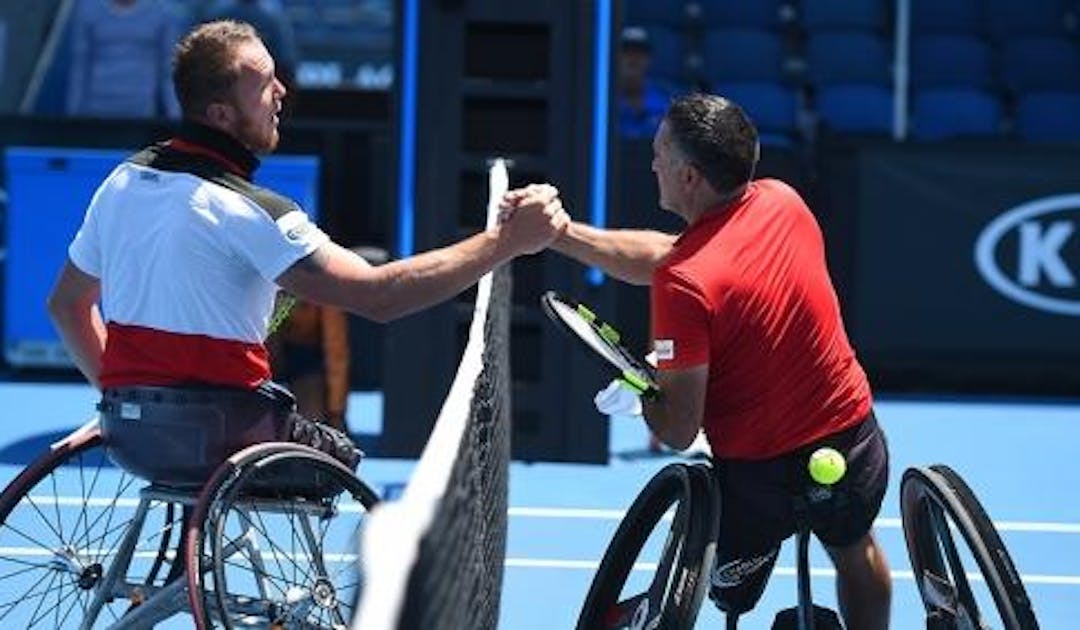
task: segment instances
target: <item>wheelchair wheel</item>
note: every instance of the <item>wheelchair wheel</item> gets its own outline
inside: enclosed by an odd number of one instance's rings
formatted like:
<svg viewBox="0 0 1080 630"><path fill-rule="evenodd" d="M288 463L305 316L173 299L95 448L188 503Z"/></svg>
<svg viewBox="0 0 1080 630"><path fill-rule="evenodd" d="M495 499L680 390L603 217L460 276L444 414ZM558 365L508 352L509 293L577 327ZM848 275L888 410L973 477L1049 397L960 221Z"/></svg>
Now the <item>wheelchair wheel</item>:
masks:
<svg viewBox="0 0 1080 630"><path fill-rule="evenodd" d="M379 498L344 465L314 449L288 442L252 446L231 457L212 477L200 493L187 533L186 558L188 570L189 598L197 628L267 627L348 628L361 585L360 532L369 510Z"/></svg>
<svg viewBox="0 0 1080 630"><path fill-rule="evenodd" d="M901 485L901 504L904 533L912 566L927 613L927 628L956 629L1002 628L1006 630L1034 630L1038 626L1031 604L1017 571L991 520L971 490L959 475L945 465L935 465L928 468L910 468L904 473ZM969 570L981 571L982 581L969 580ZM965 547L958 546L954 534L960 532Z"/></svg>
<svg viewBox="0 0 1080 630"><path fill-rule="evenodd" d="M111 464L106 455L97 425L91 423L59 442L20 473L0 495L0 607L0 620L5 628L57 628L104 627L112 625L162 582L158 577L161 567L175 558L173 547L179 544L181 530L181 511L168 502L149 501L144 527L130 534L135 548L123 549L143 482ZM111 583L109 570L121 552L131 560L125 575L117 575Z"/></svg>
<svg viewBox="0 0 1080 630"><path fill-rule="evenodd" d="M604 555L585 600L577 625L578 630L626 628L689 628L693 625L708 587L715 551L719 503L709 467L671 463L654 476L636 498L618 527ZM654 548L661 538L660 555L651 579L641 580L631 575L639 561ZM676 509L668 527L666 516L673 505Z"/></svg>

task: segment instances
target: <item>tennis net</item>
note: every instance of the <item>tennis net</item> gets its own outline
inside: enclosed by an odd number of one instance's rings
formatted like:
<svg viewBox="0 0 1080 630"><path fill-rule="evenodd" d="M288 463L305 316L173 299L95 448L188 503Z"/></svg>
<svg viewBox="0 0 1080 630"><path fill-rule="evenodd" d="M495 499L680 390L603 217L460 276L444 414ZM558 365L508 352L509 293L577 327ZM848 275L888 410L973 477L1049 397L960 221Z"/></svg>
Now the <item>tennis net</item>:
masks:
<svg viewBox="0 0 1080 630"><path fill-rule="evenodd" d="M368 522L363 535L364 587L354 630L385 630L393 628L474 629L497 627L506 546L508 465L510 453L510 375L509 371L510 267L504 266L482 278L478 286L468 340L454 380L424 451L400 500L379 505ZM492 168L491 199L496 199L506 187L506 170L498 160ZM496 218L489 202L489 224Z"/></svg>

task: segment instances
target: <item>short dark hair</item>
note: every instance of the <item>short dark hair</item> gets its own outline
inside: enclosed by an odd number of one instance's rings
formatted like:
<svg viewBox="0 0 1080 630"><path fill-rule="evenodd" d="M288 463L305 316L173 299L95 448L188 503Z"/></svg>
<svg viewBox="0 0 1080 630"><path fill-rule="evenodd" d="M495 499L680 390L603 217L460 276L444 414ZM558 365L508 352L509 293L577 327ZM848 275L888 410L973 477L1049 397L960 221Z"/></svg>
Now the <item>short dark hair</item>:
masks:
<svg viewBox="0 0 1080 630"><path fill-rule="evenodd" d="M199 25L180 40L176 48L173 61L173 81L184 118L201 117L212 102L226 100L239 76L239 69L234 52L239 45L252 41L261 41L255 29L249 24L231 20L218 20Z"/></svg>
<svg viewBox="0 0 1080 630"><path fill-rule="evenodd" d="M719 195L731 194L750 181L753 176L758 157L758 134L754 125L742 108L730 100L715 95L696 93L676 98L670 105L665 116L671 138L676 147L690 163L694 165Z"/></svg>

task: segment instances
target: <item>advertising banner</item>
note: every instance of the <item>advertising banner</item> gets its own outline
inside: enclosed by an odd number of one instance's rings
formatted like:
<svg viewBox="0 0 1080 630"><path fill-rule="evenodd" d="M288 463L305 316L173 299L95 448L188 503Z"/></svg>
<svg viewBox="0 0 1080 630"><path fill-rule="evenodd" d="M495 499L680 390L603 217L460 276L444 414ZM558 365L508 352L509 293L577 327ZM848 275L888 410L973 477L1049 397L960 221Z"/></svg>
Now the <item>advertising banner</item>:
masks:
<svg viewBox="0 0 1080 630"><path fill-rule="evenodd" d="M855 172L858 194L852 270L853 284L849 304L849 324L859 352L870 364L920 366L927 370L956 370L1024 377L1024 371L1080 367L1080 153L1027 146L1007 150L939 145L921 149L910 147L883 148L865 151L857 157Z"/></svg>

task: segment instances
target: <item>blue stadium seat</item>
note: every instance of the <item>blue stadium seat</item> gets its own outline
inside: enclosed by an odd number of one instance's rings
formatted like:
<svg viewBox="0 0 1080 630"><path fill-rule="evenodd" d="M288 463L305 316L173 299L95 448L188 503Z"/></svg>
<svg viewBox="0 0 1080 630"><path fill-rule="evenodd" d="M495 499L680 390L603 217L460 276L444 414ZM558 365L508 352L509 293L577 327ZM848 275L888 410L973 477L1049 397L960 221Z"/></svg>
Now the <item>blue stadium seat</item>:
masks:
<svg viewBox="0 0 1080 630"><path fill-rule="evenodd" d="M1068 0L985 0L986 33L998 41L1020 36L1064 36L1066 32L1066 16L1069 10Z"/></svg>
<svg viewBox="0 0 1080 630"><path fill-rule="evenodd" d="M625 0L625 16L624 23L630 25L638 25L665 24L671 26L682 26L686 24L688 16L685 0Z"/></svg>
<svg viewBox="0 0 1080 630"><path fill-rule="evenodd" d="M891 56L889 43L882 37L866 32L819 32L811 35L806 46L805 57L807 78L815 85L846 83L887 84L891 77Z"/></svg>
<svg viewBox="0 0 1080 630"><path fill-rule="evenodd" d="M974 35L953 34L917 36L912 38L910 50L910 78L912 86L916 88L956 86L990 87L994 81L991 47L986 40Z"/></svg>
<svg viewBox="0 0 1080 630"><path fill-rule="evenodd" d="M1005 41L1002 47L1001 60L1001 80L1005 87L1015 92L1040 91L1080 91L1080 51L1074 43L1067 39L1059 37L1024 37Z"/></svg>
<svg viewBox="0 0 1080 630"><path fill-rule="evenodd" d="M681 82L686 78L686 40L677 29L654 24L646 27L651 47L651 75L668 81Z"/></svg>
<svg viewBox="0 0 1080 630"><path fill-rule="evenodd" d="M916 35L938 33L963 33L974 34L983 32L983 21L982 2L978 0L910 0L911 34Z"/></svg>
<svg viewBox="0 0 1080 630"><path fill-rule="evenodd" d="M713 86L714 92L739 104L751 118L758 129L762 144L776 146L788 146L799 136L799 98L794 89L783 84L766 82L746 82L744 83L721 83Z"/></svg>
<svg viewBox="0 0 1080 630"><path fill-rule="evenodd" d="M887 25L887 8L892 6L892 2L885 0L803 0L801 4L801 21L805 29L811 31L821 29L864 29L884 31Z"/></svg>
<svg viewBox="0 0 1080 630"><path fill-rule="evenodd" d="M787 0L701 0L701 19L706 28L748 28L775 29L783 25L794 13L794 9Z"/></svg>
<svg viewBox="0 0 1080 630"><path fill-rule="evenodd" d="M912 106L911 123L912 137L921 140L940 140L962 137L991 137L1000 134L1002 123L1002 107L999 99L988 91L982 89L957 87L922 90L915 95Z"/></svg>
<svg viewBox="0 0 1080 630"><path fill-rule="evenodd" d="M891 134L893 123L893 96L891 90L877 85L869 85L839 84L826 86L819 90L815 99L815 110L823 128L835 132L865 134Z"/></svg>
<svg viewBox="0 0 1080 630"><path fill-rule="evenodd" d="M703 74L708 82L753 81L780 81L784 79L784 45L781 36L768 31L757 29L711 29L705 33L703 49Z"/></svg>
<svg viewBox="0 0 1080 630"><path fill-rule="evenodd" d="M1023 139L1036 142L1080 142L1080 118L1077 114L1080 110L1080 92L1037 92L1021 95L1017 103L1016 112L1016 132Z"/></svg>

